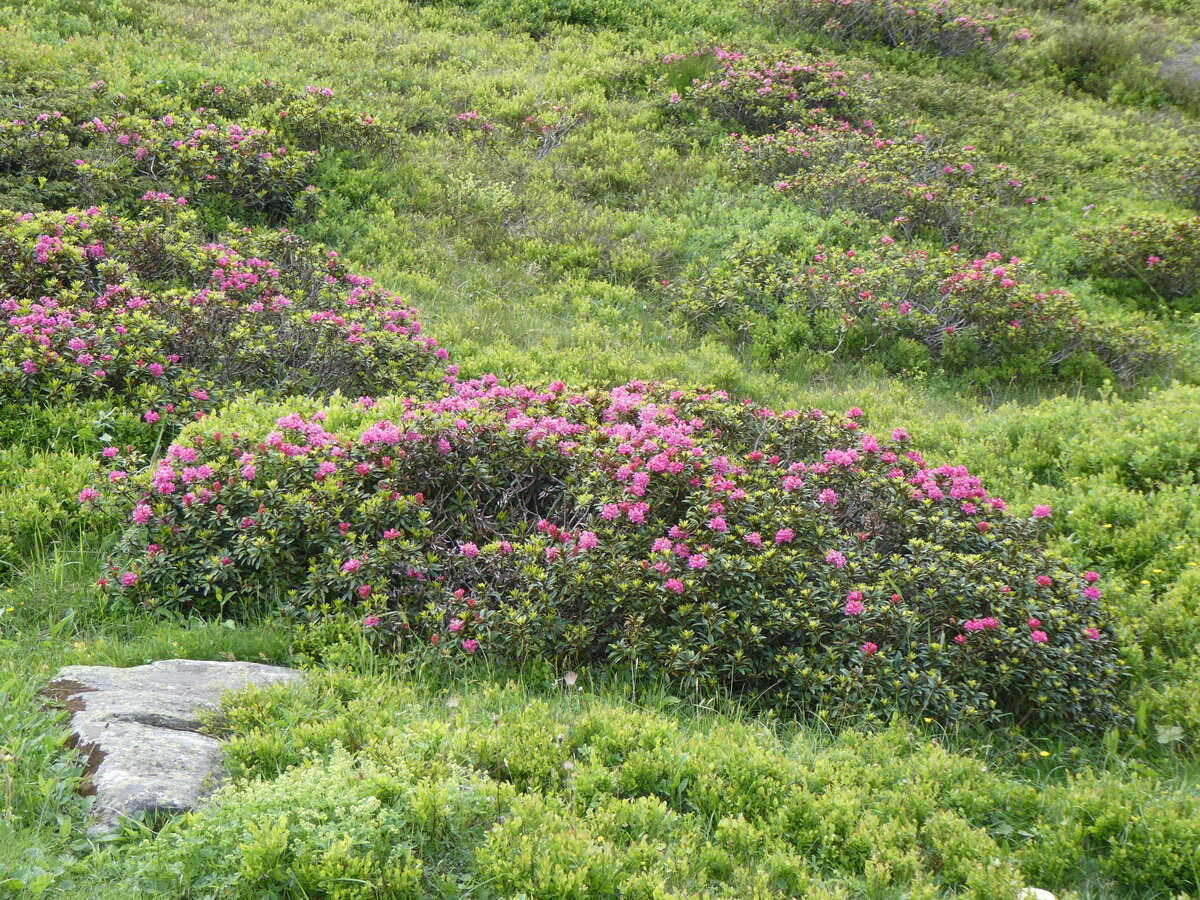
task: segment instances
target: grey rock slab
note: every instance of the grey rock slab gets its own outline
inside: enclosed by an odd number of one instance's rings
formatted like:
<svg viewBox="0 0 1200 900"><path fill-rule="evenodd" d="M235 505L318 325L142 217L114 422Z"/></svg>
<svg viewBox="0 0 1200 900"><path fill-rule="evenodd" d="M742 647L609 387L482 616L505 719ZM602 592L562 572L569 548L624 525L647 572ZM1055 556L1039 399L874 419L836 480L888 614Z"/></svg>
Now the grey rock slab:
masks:
<svg viewBox="0 0 1200 900"><path fill-rule="evenodd" d="M220 782L223 769L221 745L214 737L199 733L202 711L216 709L225 693L249 687L291 682L301 678L299 671L255 663L184 660L167 660L129 668L74 666L62 668L46 687L46 694L64 703L70 714L74 744L88 759L85 776L91 791L95 793L97 820L92 832L111 832L119 827L122 818L140 813L152 814L185 812L196 807Z"/></svg>

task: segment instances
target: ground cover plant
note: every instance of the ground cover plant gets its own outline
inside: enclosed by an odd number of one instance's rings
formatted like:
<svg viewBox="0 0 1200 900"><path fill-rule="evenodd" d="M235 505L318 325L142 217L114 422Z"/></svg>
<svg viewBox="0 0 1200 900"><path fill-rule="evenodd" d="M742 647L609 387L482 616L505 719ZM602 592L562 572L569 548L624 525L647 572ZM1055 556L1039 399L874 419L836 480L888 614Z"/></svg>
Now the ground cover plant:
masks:
<svg viewBox="0 0 1200 900"><path fill-rule="evenodd" d="M1078 898L1195 896L1200 554L1196 301L1187 248L1194 227L1195 27L1183 2L982 5L612 2L179 4L0 0L0 718L0 896L672 896L1011 897L1026 884ZM232 783L207 809L153 831L135 826L108 843L92 840L63 716L37 690L64 663L132 664L172 656L254 659L307 667L308 688L232 700L210 728L227 736Z"/></svg>

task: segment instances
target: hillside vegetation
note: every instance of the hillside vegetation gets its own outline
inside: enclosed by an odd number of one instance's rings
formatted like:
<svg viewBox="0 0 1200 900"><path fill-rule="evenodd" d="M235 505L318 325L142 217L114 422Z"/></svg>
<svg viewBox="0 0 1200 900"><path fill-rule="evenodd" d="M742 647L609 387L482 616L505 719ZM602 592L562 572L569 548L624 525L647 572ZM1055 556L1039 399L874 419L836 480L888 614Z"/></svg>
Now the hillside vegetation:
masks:
<svg viewBox="0 0 1200 900"><path fill-rule="evenodd" d="M128 3L115 0L0 1L0 824L0 897L1011 897L1030 884L1070 898L1180 898L1200 894L1200 483L1200 9L1193 0L1026 2L1003 8L955 0L751 0L738 4L612 0ZM227 739L231 781L200 812L94 839L64 716L38 692L63 664L131 665L168 657L247 659L305 667L305 686L233 696L209 727Z"/></svg>

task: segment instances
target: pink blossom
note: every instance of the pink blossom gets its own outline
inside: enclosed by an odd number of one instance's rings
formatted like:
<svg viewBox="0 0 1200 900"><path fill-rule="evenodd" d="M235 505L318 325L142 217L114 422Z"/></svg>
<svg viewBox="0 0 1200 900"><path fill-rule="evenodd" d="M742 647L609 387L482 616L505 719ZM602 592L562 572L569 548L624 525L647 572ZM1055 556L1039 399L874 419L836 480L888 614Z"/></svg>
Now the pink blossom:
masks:
<svg viewBox="0 0 1200 900"><path fill-rule="evenodd" d="M867 641L863 643L861 648L864 655L869 656L873 655L879 650L878 645L871 641Z"/></svg>
<svg viewBox="0 0 1200 900"><path fill-rule="evenodd" d="M581 534L578 543L579 550L589 550L595 548L598 544L598 538L594 532L586 531Z"/></svg>
<svg viewBox="0 0 1200 900"><path fill-rule="evenodd" d="M1036 630L1031 633L1031 640L1035 643L1042 643L1048 641L1048 636L1045 631L1040 630Z"/></svg>
<svg viewBox="0 0 1200 900"><path fill-rule="evenodd" d="M475 543L466 543L461 545L459 549L461 554L466 557L471 558L477 557L479 553L479 549Z"/></svg>
<svg viewBox="0 0 1200 900"><path fill-rule="evenodd" d="M844 554L835 549L826 552L825 561L835 566L835 568L842 569L846 564L847 560Z"/></svg>
<svg viewBox="0 0 1200 900"><path fill-rule="evenodd" d="M1094 627L1090 627L1084 632L1088 639L1093 640L1100 640L1101 636L1100 631Z"/></svg>
<svg viewBox="0 0 1200 900"><path fill-rule="evenodd" d="M474 654L480 645L476 639L468 639L462 642L463 649L469 654Z"/></svg>
<svg viewBox="0 0 1200 900"><path fill-rule="evenodd" d="M1034 518L1050 518L1052 514L1051 507L1047 505L1036 505L1032 514Z"/></svg>
<svg viewBox="0 0 1200 900"><path fill-rule="evenodd" d="M137 574L133 572L127 571L120 576L120 582L123 587L132 587L138 580Z"/></svg>
<svg viewBox="0 0 1200 900"><path fill-rule="evenodd" d="M707 566L708 562L707 558L702 554L693 554L688 557L688 564L691 569L698 570L702 570Z"/></svg>
<svg viewBox="0 0 1200 900"><path fill-rule="evenodd" d="M79 492L78 499L80 503L95 502L93 501L98 500L100 496L99 491L94 488L88 487Z"/></svg>
<svg viewBox="0 0 1200 900"><path fill-rule="evenodd" d="M763 542L761 535L757 532L751 532L745 536L746 542L757 548L761 548Z"/></svg>
<svg viewBox="0 0 1200 900"><path fill-rule="evenodd" d="M374 615L369 615L364 618L363 623L363 628L373 628L379 625L381 621L381 617Z"/></svg>
<svg viewBox="0 0 1200 900"><path fill-rule="evenodd" d="M466 623L461 619L455 619L448 625L448 631L451 633L457 633L461 631Z"/></svg>
<svg viewBox="0 0 1200 900"><path fill-rule="evenodd" d="M789 528L783 528L778 530L774 538L775 545L780 545L791 542L795 537L795 533L793 529Z"/></svg>
<svg viewBox="0 0 1200 900"><path fill-rule="evenodd" d="M664 588L677 594L682 594L684 590L683 582L677 578L669 578L664 584Z"/></svg>
<svg viewBox="0 0 1200 900"><path fill-rule="evenodd" d="M343 563L341 570L346 573L351 573L357 571L362 565L362 561L356 558L351 558Z"/></svg>
<svg viewBox="0 0 1200 900"><path fill-rule="evenodd" d="M828 488L821 491L819 497L820 502L832 506L836 506L838 502L838 496L834 490Z"/></svg>
<svg viewBox="0 0 1200 900"><path fill-rule="evenodd" d="M151 507L143 503L140 503L135 506L131 517L134 522L140 525L145 525L149 523L153 517L153 513Z"/></svg>

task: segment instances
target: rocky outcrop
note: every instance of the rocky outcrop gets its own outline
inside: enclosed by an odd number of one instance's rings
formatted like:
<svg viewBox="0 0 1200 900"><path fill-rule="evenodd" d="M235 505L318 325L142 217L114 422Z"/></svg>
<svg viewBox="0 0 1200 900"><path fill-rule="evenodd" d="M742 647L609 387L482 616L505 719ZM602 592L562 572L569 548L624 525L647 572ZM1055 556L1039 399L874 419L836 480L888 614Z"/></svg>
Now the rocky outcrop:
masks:
<svg viewBox="0 0 1200 900"><path fill-rule="evenodd" d="M96 796L94 832L109 832L119 828L122 818L143 814L150 816L190 811L221 782L223 753L216 738L202 733L201 713L216 708L226 691L291 681L302 677L296 670L252 663L185 660L166 660L129 668L77 666L63 668L48 685L47 693L68 708L74 744L87 758L84 789Z"/></svg>

